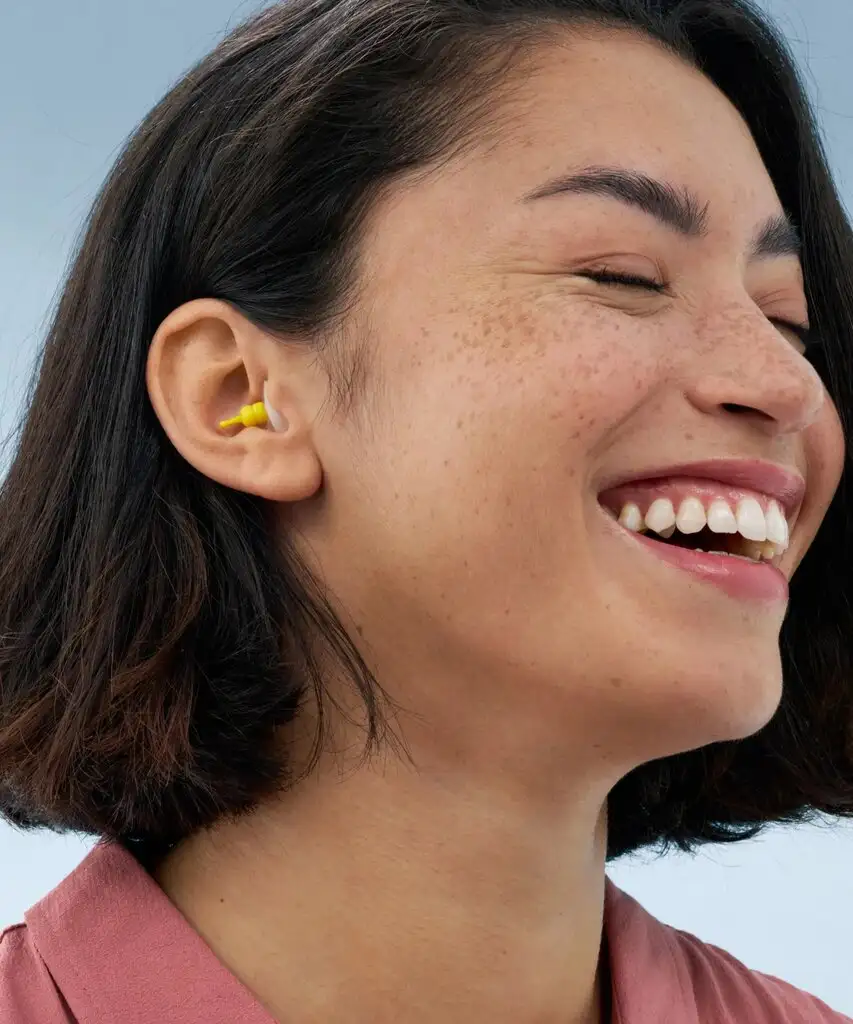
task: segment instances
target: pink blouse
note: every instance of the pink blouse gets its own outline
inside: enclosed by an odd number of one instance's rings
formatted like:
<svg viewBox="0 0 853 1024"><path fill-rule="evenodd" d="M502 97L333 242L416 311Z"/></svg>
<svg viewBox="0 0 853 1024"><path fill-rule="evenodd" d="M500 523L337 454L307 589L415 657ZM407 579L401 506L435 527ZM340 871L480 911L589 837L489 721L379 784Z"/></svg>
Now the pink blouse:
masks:
<svg viewBox="0 0 853 1024"><path fill-rule="evenodd" d="M132 854L120 845L102 840L70 875L25 914L25 923L10 926L0 936L0 1023L9 1024L274 1024L274 1020L252 994L217 958ZM782 980L749 969L728 953L658 921L607 878L604 922L611 958L614 1024L853 1024L853 1020Z"/></svg>

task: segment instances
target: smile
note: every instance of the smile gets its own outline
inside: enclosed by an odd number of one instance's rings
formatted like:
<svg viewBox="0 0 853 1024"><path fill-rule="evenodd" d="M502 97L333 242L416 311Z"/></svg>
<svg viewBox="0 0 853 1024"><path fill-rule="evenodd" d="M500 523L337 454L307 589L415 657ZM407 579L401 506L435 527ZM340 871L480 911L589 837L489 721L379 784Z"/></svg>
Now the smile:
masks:
<svg viewBox="0 0 853 1024"><path fill-rule="evenodd" d="M708 493L708 485L699 488L683 482L664 489L669 493L655 497L640 492L623 501L617 519L622 526L634 533L654 533L660 541L669 541L678 546L756 561L772 561L782 555L789 547L789 524L776 500L757 494Z"/></svg>
<svg viewBox="0 0 853 1024"><path fill-rule="evenodd" d="M779 469L762 464L726 463L684 467L651 478L631 480L608 488L599 495L599 503L615 526L663 560L720 586L733 596L778 599L787 597L788 581L778 566L790 544L791 531L803 493L802 479ZM714 479L712 473L728 479Z"/></svg>

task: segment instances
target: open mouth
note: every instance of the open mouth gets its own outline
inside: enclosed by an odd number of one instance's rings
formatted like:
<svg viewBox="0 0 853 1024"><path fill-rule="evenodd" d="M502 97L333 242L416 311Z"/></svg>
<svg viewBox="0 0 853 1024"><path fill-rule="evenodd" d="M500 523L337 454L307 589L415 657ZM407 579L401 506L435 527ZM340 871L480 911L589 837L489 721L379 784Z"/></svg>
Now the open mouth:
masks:
<svg viewBox="0 0 853 1024"><path fill-rule="evenodd" d="M751 541L739 534L717 534L706 527L696 534L683 534L676 529L668 536L657 534L648 530L637 531L645 533L648 538L663 544L704 553L732 556L755 562L772 561L781 556L773 543Z"/></svg>
<svg viewBox="0 0 853 1024"><path fill-rule="evenodd" d="M741 559L755 563L777 563L788 548L790 528L784 510L778 501L765 495L707 482L655 480L635 483L613 489L598 496L601 506L625 529L661 544L692 551Z"/></svg>

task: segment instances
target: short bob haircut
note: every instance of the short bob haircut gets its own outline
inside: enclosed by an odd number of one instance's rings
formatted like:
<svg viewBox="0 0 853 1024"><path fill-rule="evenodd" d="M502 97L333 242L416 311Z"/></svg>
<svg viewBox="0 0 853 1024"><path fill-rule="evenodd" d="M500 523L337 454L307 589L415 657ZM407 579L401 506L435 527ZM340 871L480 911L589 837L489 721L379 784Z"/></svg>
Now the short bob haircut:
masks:
<svg viewBox="0 0 853 1024"><path fill-rule="evenodd" d="M158 324L179 305L203 296L225 300L263 330L315 345L329 372L331 397L345 407L363 379L358 355L328 343L352 307L358 278L360 229L375 197L405 171L434 169L501 123L500 99L518 80L535 47L570 27L603 26L642 33L703 71L738 108L754 136L784 208L800 228L810 317L821 341L813 357L849 433L853 408L853 237L830 174L812 109L787 46L749 0L286 0L256 13L179 81L132 134L95 202L52 319L0 505L0 813L17 827L79 832L116 839L151 864L181 839L225 816L239 816L301 778L275 738L312 689L323 705L322 660L341 666L366 705L365 752L393 739L387 699L336 614L332 597L270 530L265 502L203 478L179 457L158 423L147 396L144 365ZM853 815L853 608L850 473L846 466L839 492L794 581L782 638L785 695L770 724L745 740L718 743L644 764L625 776L609 794L608 860L647 846L693 850L701 844L750 838L768 823L814 821L820 814ZM312 764L323 744L322 715Z"/></svg>

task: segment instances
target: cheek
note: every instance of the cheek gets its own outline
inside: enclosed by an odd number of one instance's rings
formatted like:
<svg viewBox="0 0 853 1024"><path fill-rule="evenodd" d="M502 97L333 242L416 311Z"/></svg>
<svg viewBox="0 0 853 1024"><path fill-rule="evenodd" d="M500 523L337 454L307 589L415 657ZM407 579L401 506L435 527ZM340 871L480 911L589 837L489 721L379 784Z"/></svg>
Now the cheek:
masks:
<svg viewBox="0 0 853 1024"><path fill-rule="evenodd" d="M539 620L530 610L556 608L565 616L575 600L584 608L596 584L587 532L590 498L588 476L613 432L644 402L658 381L660 370L653 324L609 310L520 309L497 303L478 315L462 309L413 331L383 329L379 354L376 429L365 432L358 451L342 470L346 480L339 520L348 522L345 558L360 560L348 577L366 590L349 603L381 612L392 607L398 621L423 614L424 608L465 646L482 641L482 650L503 651L507 634L518 639Z"/></svg>
<svg viewBox="0 0 853 1024"><path fill-rule="evenodd" d="M399 341L383 375L383 389L392 410L380 449L374 453L377 473L388 474L385 484L400 498L440 491L449 508L475 510L484 503L504 508L535 496L541 501L571 502L565 483L580 472L598 445L645 399L660 374L655 328L649 323L612 310L590 308L567 310L550 301L520 309L517 300L496 303L476 317L449 317Z"/></svg>
<svg viewBox="0 0 853 1024"><path fill-rule="evenodd" d="M830 504L839 484L843 470L846 448L843 428L837 410L828 397L818 420L806 432L806 447L807 469L810 493L809 509L822 518Z"/></svg>
<svg viewBox="0 0 853 1024"><path fill-rule="evenodd" d="M846 442L843 427L837 410L834 404L828 400L828 405L824 413L827 422L824 460L828 468L832 493L836 490L840 481L844 466L846 451Z"/></svg>
<svg viewBox="0 0 853 1024"><path fill-rule="evenodd" d="M828 398L819 418L805 433L804 442L808 484L807 497L799 513L798 528L801 532L802 544L791 568L796 568L802 562L821 525L838 487L843 469L845 453L845 440L842 425L835 407Z"/></svg>
<svg viewBox="0 0 853 1024"><path fill-rule="evenodd" d="M577 457L592 447L639 404L654 382L656 371L650 327L614 311L592 307L567 309L550 302L520 310L516 306L489 310L458 335L458 344L448 346L445 366L427 368L427 373L439 372L446 401L464 414L472 432L499 442L505 454L539 448L542 458L550 451L563 461L568 453Z"/></svg>

